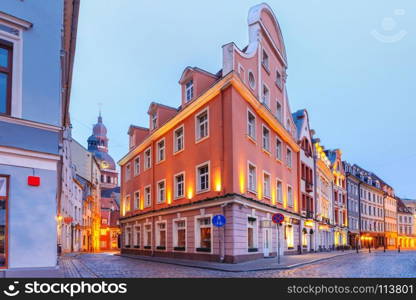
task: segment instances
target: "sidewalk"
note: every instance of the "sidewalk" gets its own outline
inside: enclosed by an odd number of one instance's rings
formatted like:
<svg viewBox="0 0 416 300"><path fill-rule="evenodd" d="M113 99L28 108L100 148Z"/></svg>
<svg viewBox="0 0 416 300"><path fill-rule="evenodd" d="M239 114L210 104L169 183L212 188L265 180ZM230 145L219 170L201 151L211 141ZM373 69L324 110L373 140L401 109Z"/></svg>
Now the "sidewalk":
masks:
<svg viewBox="0 0 416 300"><path fill-rule="evenodd" d="M160 257L143 256L123 254L115 254L129 258L162 263L198 268L231 272L245 272L252 271L275 270L281 270L290 269L317 262L330 259L336 257L347 255L357 254L355 250L348 250L346 251L335 251L329 252L311 253L299 255L295 255L281 256L280 260L280 264L277 264L277 257L270 258L266 258L245 262L233 264L229 264L217 262L212 262L193 260L179 259ZM363 249L359 252L365 252Z"/></svg>

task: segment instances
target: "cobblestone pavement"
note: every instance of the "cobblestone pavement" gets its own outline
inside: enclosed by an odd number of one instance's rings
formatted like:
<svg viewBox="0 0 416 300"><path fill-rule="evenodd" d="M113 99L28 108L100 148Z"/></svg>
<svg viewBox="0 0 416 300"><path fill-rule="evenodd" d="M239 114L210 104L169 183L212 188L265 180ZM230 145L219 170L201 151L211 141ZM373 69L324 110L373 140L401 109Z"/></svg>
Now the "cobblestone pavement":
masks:
<svg viewBox="0 0 416 300"><path fill-rule="evenodd" d="M73 256L61 258L60 266L64 277L101 277L106 278L129 277L158 277L162 278L195 277L255 277L259 278L268 277L416 277L416 251L406 251L399 253L390 251L385 253L381 252L352 254L338 257L289 270L262 271L244 272L227 272L210 270L166 264L122 257L104 253L96 254L81 254Z"/></svg>

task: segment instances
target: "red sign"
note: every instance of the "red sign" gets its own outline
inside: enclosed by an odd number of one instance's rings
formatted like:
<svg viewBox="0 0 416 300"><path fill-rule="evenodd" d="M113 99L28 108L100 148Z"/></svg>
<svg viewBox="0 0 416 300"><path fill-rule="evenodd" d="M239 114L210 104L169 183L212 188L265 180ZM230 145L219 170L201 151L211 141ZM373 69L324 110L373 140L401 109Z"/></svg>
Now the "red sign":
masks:
<svg viewBox="0 0 416 300"><path fill-rule="evenodd" d="M70 224L72 221L73 220L72 217L66 217L65 216L64 221L66 224Z"/></svg>
<svg viewBox="0 0 416 300"><path fill-rule="evenodd" d="M272 219L272 221L276 224L281 224L284 220L284 215L280 213L275 213L277 214L273 214Z"/></svg>
<svg viewBox="0 0 416 300"><path fill-rule="evenodd" d="M36 176L28 176L28 185L31 186L40 186L40 177Z"/></svg>

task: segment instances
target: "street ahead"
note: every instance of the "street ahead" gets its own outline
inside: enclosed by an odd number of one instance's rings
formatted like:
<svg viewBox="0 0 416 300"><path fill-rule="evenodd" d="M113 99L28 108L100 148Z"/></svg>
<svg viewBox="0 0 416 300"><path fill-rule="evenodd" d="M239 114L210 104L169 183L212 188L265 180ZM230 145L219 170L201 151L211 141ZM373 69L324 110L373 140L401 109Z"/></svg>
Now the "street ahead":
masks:
<svg viewBox="0 0 416 300"><path fill-rule="evenodd" d="M258 278L277 277L416 277L416 251L403 251L400 253L393 251L386 252L378 251L371 254L367 253L351 254L288 270L259 271L247 272L227 272L201 269L133 259L105 253L95 254L84 254L68 257L62 257L60 265L64 277L102 277L106 278L123 277L135 277L139 278L150 277L162 278L195 277L254 277Z"/></svg>

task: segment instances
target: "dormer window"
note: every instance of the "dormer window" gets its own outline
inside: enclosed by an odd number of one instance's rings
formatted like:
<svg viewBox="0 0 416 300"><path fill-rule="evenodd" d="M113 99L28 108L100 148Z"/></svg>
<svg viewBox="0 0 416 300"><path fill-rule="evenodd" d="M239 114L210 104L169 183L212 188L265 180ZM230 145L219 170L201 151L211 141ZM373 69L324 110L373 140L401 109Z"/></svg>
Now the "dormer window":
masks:
<svg viewBox="0 0 416 300"><path fill-rule="evenodd" d="M194 87L193 80L191 80L187 82L185 86L186 102L188 102L192 100L194 95Z"/></svg>
<svg viewBox="0 0 416 300"><path fill-rule="evenodd" d="M269 72L269 58L265 50L263 50L262 59L262 64L263 66L266 70L267 71Z"/></svg>
<svg viewBox="0 0 416 300"><path fill-rule="evenodd" d="M157 114L155 111L152 115L152 129L158 128L157 127Z"/></svg>

